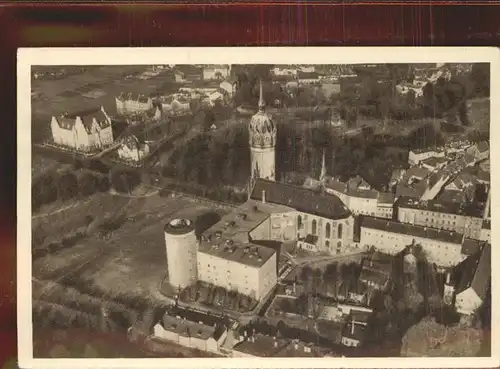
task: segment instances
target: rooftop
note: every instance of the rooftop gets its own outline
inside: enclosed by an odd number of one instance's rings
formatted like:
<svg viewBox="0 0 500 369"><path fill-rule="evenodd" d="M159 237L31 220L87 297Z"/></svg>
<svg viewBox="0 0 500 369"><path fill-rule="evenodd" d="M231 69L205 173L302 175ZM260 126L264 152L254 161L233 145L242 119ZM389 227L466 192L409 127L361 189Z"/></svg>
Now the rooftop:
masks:
<svg viewBox="0 0 500 369"><path fill-rule="evenodd" d="M178 218L180 219L174 219L170 221L165 225L164 229L167 233L175 235L185 234L190 232L194 230L193 222L191 220L187 219L182 219Z"/></svg>
<svg viewBox="0 0 500 369"><path fill-rule="evenodd" d="M84 110L71 113L65 113L57 117L56 118L58 123L61 128L68 129L72 129L75 123L76 118L80 117L81 120L87 132L90 133L94 119L97 123L101 129L109 127L111 123L104 112L102 107L97 107L90 109Z"/></svg>
<svg viewBox="0 0 500 369"><path fill-rule="evenodd" d="M402 196L399 200L399 208L404 208L415 209L434 212L450 214L471 216L478 217L482 217L483 211L480 207L471 205L467 205L462 203L451 202L440 200L434 200L422 201L406 196Z"/></svg>
<svg viewBox="0 0 500 369"><path fill-rule="evenodd" d="M118 100L123 101L136 101L142 103L148 103L149 99L150 98L146 95L138 93L128 92L122 92L117 98Z"/></svg>
<svg viewBox="0 0 500 369"><path fill-rule="evenodd" d="M276 338L277 346L279 347L275 347L275 341L274 337L269 336L261 334L256 334L252 336L234 346L233 350L252 355L262 357L268 357L275 356L283 349L289 344L289 340L278 338Z"/></svg>
<svg viewBox="0 0 500 369"><path fill-rule="evenodd" d="M453 243L458 245L462 244L463 235L455 232L436 229L434 228L425 227L378 218L370 217L367 216L363 218L361 225L362 228L375 229L393 233L404 234L415 237L421 238L432 239L444 242Z"/></svg>
<svg viewBox="0 0 500 369"><path fill-rule="evenodd" d="M464 260L464 261L457 267L463 271L458 285L456 291L457 294L462 292L471 287L481 299L484 300L487 292L491 276L491 244L486 244L482 250Z"/></svg>
<svg viewBox="0 0 500 369"><path fill-rule="evenodd" d="M315 191L300 187L287 184L279 183L262 179L257 179L251 195L251 199L262 201L263 193L265 196L265 201L271 203L286 206L294 209L298 211L323 217L330 219L343 219L350 216L350 212L338 197L320 192Z"/></svg>
<svg viewBox="0 0 500 369"><path fill-rule="evenodd" d="M249 235L250 231L269 218L270 214L277 212L288 212L292 210L290 208L268 203L264 204L260 202L249 200L233 212L226 215L217 223L203 233L199 247L199 251L208 254L254 267L261 267L276 251L272 248L252 243Z"/></svg>
<svg viewBox="0 0 500 369"><path fill-rule="evenodd" d="M218 340L221 336L226 328L223 326L212 326L206 325L201 322L192 321L178 317L165 314L161 323L163 328L168 331L173 332L186 337L194 337L205 340L212 338Z"/></svg>

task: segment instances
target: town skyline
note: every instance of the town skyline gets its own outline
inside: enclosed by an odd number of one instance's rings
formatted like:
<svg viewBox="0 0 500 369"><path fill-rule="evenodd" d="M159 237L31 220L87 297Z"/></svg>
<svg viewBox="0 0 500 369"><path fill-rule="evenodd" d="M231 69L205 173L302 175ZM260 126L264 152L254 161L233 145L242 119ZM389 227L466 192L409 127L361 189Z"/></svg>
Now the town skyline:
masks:
<svg viewBox="0 0 500 369"><path fill-rule="evenodd" d="M101 352L92 340L79 342L87 347L76 357L155 357L287 358L436 357L440 356L491 357L491 218L492 207L490 162L491 79L490 63L362 63L352 64L161 64L122 66L35 66L31 69L32 129L32 285L34 358L69 357L72 345L66 332L75 329L123 336L124 343ZM52 328L69 342L51 336L52 347L40 342ZM442 334L458 337L456 343L442 338ZM473 336L474 345L458 343Z"/></svg>

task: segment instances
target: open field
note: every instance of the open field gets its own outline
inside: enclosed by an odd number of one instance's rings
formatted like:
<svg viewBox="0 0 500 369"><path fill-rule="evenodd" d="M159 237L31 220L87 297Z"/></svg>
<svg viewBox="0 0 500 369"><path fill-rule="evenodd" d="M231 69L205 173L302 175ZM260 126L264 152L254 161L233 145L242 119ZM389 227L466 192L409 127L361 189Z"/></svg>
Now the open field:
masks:
<svg viewBox="0 0 500 369"><path fill-rule="evenodd" d="M155 195L143 198L131 198L101 194L94 197L88 202L55 215L35 220L34 226L42 225L47 232L63 235L81 226L88 215L103 218L109 218L114 215L125 214L126 218L120 228L113 231L111 237L105 241L96 231L88 231L87 236L75 245L44 257L35 262L33 268L33 277L41 279L49 277L49 283L54 280L63 284L72 285L76 288L80 285L104 291L110 296L124 295L162 298L158 291L160 283L167 273L163 228L165 222L172 217L188 217L195 220L201 215L215 211L206 205L195 204L188 198L161 198Z"/></svg>

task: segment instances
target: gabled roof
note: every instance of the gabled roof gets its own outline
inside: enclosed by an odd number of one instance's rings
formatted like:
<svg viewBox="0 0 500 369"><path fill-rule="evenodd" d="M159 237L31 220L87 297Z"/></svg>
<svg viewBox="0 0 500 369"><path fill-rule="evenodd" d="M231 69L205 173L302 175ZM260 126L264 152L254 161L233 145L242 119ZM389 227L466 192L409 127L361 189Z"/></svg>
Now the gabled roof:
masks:
<svg viewBox="0 0 500 369"><path fill-rule="evenodd" d="M463 243L462 246L461 253L464 255L473 255L479 252L484 244L484 242L477 240L466 238Z"/></svg>
<svg viewBox="0 0 500 369"><path fill-rule="evenodd" d="M469 288L473 289L481 300L485 299L491 277L491 244L485 244L482 250L464 260L464 261L456 267L462 269L462 275L456 290L457 295Z"/></svg>
<svg viewBox="0 0 500 369"><path fill-rule="evenodd" d="M488 151L489 149L489 143L486 141L482 141L477 144L477 147L478 151L482 153Z"/></svg>
<svg viewBox="0 0 500 369"><path fill-rule="evenodd" d="M337 196L323 193L292 185L280 183L263 179L257 179L250 197L255 200L261 201L263 193L265 193L265 201L276 204L287 206L308 214L312 214L330 219L343 219L350 216L350 212L347 208Z"/></svg>
<svg viewBox="0 0 500 369"><path fill-rule="evenodd" d="M76 122L77 117L80 117L81 121L87 132L90 134L94 118L101 129L108 128L111 124L101 107L97 108L94 108L69 114L64 114L56 118L58 123L61 128L71 130Z"/></svg>

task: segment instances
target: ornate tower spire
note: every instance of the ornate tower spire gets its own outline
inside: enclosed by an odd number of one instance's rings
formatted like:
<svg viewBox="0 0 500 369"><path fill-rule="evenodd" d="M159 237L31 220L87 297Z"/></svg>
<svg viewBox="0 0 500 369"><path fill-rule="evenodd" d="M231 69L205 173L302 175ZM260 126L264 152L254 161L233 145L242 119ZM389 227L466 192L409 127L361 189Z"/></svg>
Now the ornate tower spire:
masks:
<svg viewBox="0 0 500 369"><path fill-rule="evenodd" d="M325 149L323 149L322 162L321 172L319 180L322 181L324 181L326 176L326 166L325 153Z"/></svg>
<svg viewBox="0 0 500 369"><path fill-rule="evenodd" d="M265 107L265 104L263 94L263 88L262 81L260 78L259 83L260 87L259 85L260 90L259 91L259 101L258 105L259 111L263 111Z"/></svg>

